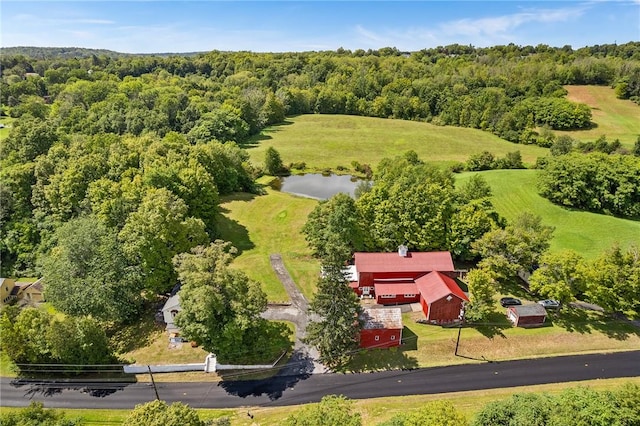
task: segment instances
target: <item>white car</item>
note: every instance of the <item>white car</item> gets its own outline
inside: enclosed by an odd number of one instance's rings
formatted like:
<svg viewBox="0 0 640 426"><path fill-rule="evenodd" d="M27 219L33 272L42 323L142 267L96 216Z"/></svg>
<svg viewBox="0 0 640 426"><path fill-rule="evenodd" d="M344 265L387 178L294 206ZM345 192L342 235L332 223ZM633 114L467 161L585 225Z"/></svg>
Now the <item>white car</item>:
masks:
<svg viewBox="0 0 640 426"><path fill-rule="evenodd" d="M541 305L545 308L558 309L560 308L560 302L556 300L548 299L544 299L546 300L541 300L537 302L537 303Z"/></svg>

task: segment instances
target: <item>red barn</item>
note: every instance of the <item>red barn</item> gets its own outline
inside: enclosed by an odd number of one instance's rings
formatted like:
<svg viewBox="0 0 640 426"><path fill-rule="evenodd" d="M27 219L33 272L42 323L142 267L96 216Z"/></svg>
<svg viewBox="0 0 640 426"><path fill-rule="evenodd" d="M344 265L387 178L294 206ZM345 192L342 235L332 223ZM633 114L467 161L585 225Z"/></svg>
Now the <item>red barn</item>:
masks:
<svg viewBox="0 0 640 426"><path fill-rule="evenodd" d="M527 305L512 306L508 308L506 314L509 320L517 327L536 327L541 326L544 324L546 317L546 311L544 307L539 304L531 304Z"/></svg>
<svg viewBox="0 0 640 426"><path fill-rule="evenodd" d="M420 303L427 320L439 324L457 321L461 319L463 304L469 300L467 296L458 285L455 280L450 277L439 272L432 272L417 279L416 284L420 297Z"/></svg>
<svg viewBox="0 0 640 426"><path fill-rule="evenodd" d="M360 334L360 347L365 348L387 348L397 346L401 344L403 326L400 308L365 308L361 318L364 322L363 328Z"/></svg>
<svg viewBox="0 0 640 426"><path fill-rule="evenodd" d="M453 262L450 252L409 252L406 247L400 245L398 253L355 253L353 266L349 268L350 285L359 296L375 298L378 304L387 305L394 305L420 302L427 319L436 323L445 323L458 320L463 302L468 301L467 297L454 280L455 275Z"/></svg>

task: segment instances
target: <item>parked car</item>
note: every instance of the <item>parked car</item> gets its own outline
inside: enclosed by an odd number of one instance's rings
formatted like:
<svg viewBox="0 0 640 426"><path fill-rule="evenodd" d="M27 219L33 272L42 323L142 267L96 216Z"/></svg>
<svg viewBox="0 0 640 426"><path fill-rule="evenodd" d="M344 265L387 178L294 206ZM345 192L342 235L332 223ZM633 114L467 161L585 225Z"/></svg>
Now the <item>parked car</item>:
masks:
<svg viewBox="0 0 640 426"><path fill-rule="evenodd" d="M560 307L560 302L556 300L548 299L544 299L546 300L541 300L537 302L539 304L548 309L559 309Z"/></svg>
<svg viewBox="0 0 640 426"><path fill-rule="evenodd" d="M500 303L502 307L513 306L518 305L522 305L522 303L519 299L512 297L505 297L500 299Z"/></svg>

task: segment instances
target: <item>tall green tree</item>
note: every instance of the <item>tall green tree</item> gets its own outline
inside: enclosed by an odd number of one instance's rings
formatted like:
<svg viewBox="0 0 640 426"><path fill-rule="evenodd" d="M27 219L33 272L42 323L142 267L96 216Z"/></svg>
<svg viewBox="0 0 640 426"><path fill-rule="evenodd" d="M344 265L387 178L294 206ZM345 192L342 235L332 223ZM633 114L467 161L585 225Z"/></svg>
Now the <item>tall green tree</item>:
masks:
<svg viewBox="0 0 640 426"><path fill-rule="evenodd" d="M323 363L331 368L335 368L346 364L359 346L362 308L356 295L349 286L342 269L344 264L334 264L324 263L322 267L322 275L319 279L315 295L309 306L309 311L316 316L308 325L306 341L318 349Z"/></svg>
<svg viewBox="0 0 640 426"><path fill-rule="evenodd" d="M503 229L495 229L488 232L472 244L475 251L482 257L481 266L487 267L495 273L498 280L508 279L515 275L519 270L530 271L539 264L540 256L548 249L554 228L543 224L541 217L528 213L522 213L510 224Z"/></svg>
<svg viewBox="0 0 640 426"><path fill-rule="evenodd" d="M625 251L619 245L615 245L610 249L606 251L587 266L586 274L587 280L585 295L588 300L602 307L609 312L623 312L640 313L640 249L636 246L631 246Z"/></svg>
<svg viewBox="0 0 640 426"><path fill-rule="evenodd" d="M264 339L259 338L266 326L266 321L259 316L266 309L267 299L258 282L249 279L243 272L228 268L237 250L228 242L217 241L207 246L198 246L192 249L191 253L181 253L173 259L179 279L182 285L179 293L182 309L177 315L175 321L185 337L196 342L206 350L215 353L220 360L234 361L265 344Z"/></svg>
<svg viewBox="0 0 640 426"><path fill-rule="evenodd" d="M568 303L575 299L583 295L586 289L586 282L585 271L586 265L584 259L577 253L569 250L558 253L546 253L541 256L540 261L540 267L534 271L529 280L530 290L544 297L560 301L562 303Z"/></svg>
<svg viewBox="0 0 640 426"><path fill-rule="evenodd" d="M98 319L120 323L129 321L135 318L140 308L140 295L142 280L141 271L128 262L117 239L117 234L108 228L94 216L86 216L71 220L60 227L54 235L55 247L42 259L42 270L45 296L57 309L68 314L77 316L90 315Z"/></svg>
<svg viewBox="0 0 640 426"><path fill-rule="evenodd" d="M309 215L302 230L309 245L318 257L331 263L347 262L355 251L361 251L363 247L363 232L360 227L356 212L356 203L348 194L340 193L325 201L320 202Z"/></svg>
<svg viewBox="0 0 640 426"><path fill-rule="evenodd" d="M471 321L479 321L487 318L494 310L494 297L497 291L494 275L492 271L487 268L477 268L469 271L467 278L467 282L470 294L470 304L466 309L465 314L465 318Z"/></svg>
<svg viewBox="0 0 640 426"><path fill-rule="evenodd" d="M282 162L279 152L273 147L269 147L265 153L265 170L269 175L277 176L283 174L286 170Z"/></svg>
<svg viewBox="0 0 640 426"><path fill-rule="evenodd" d="M119 234L119 238L122 243L122 249L131 263L137 265L141 268L145 288L158 293L165 293L175 285L177 276L171 261L176 254L188 251L191 248L208 241L204 223L200 220L187 216L187 207L183 200L179 198L167 189L160 188L148 190L137 210L129 215L123 228Z"/></svg>

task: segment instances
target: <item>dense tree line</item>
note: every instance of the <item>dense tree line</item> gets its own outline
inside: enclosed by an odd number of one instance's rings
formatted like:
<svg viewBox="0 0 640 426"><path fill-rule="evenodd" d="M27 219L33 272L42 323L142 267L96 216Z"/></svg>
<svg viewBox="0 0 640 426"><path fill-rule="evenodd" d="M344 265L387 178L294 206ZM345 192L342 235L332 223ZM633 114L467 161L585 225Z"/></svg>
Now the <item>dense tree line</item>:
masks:
<svg viewBox="0 0 640 426"><path fill-rule="evenodd" d="M540 194L554 203L569 207L611 214L618 216L635 217L640 217L640 158L634 156L610 155L595 153L587 155L574 154L553 156L547 160L539 175L538 185Z"/></svg>
<svg viewBox="0 0 640 426"><path fill-rule="evenodd" d="M485 48L453 45L406 54L395 49L286 53L210 52L194 55L118 55L99 52L68 59L60 57L42 59L18 54L3 56L0 102L11 115L20 116L26 113L45 115L66 131L130 133L153 131L162 135L169 131L188 132L194 128L193 138L217 134L221 140L233 136L236 141L256 132L265 125L282 120L283 114L318 113L349 114L417 120L484 129L514 142L531 143L541 142L533 127L543 125L558 129L584 128L590 125L590 111L585 105L572 103L564 98L566 84L616 85L618 96L635 99L640 95L640 44L628 43L624 45L579 49L507 45Z"/></svg>

